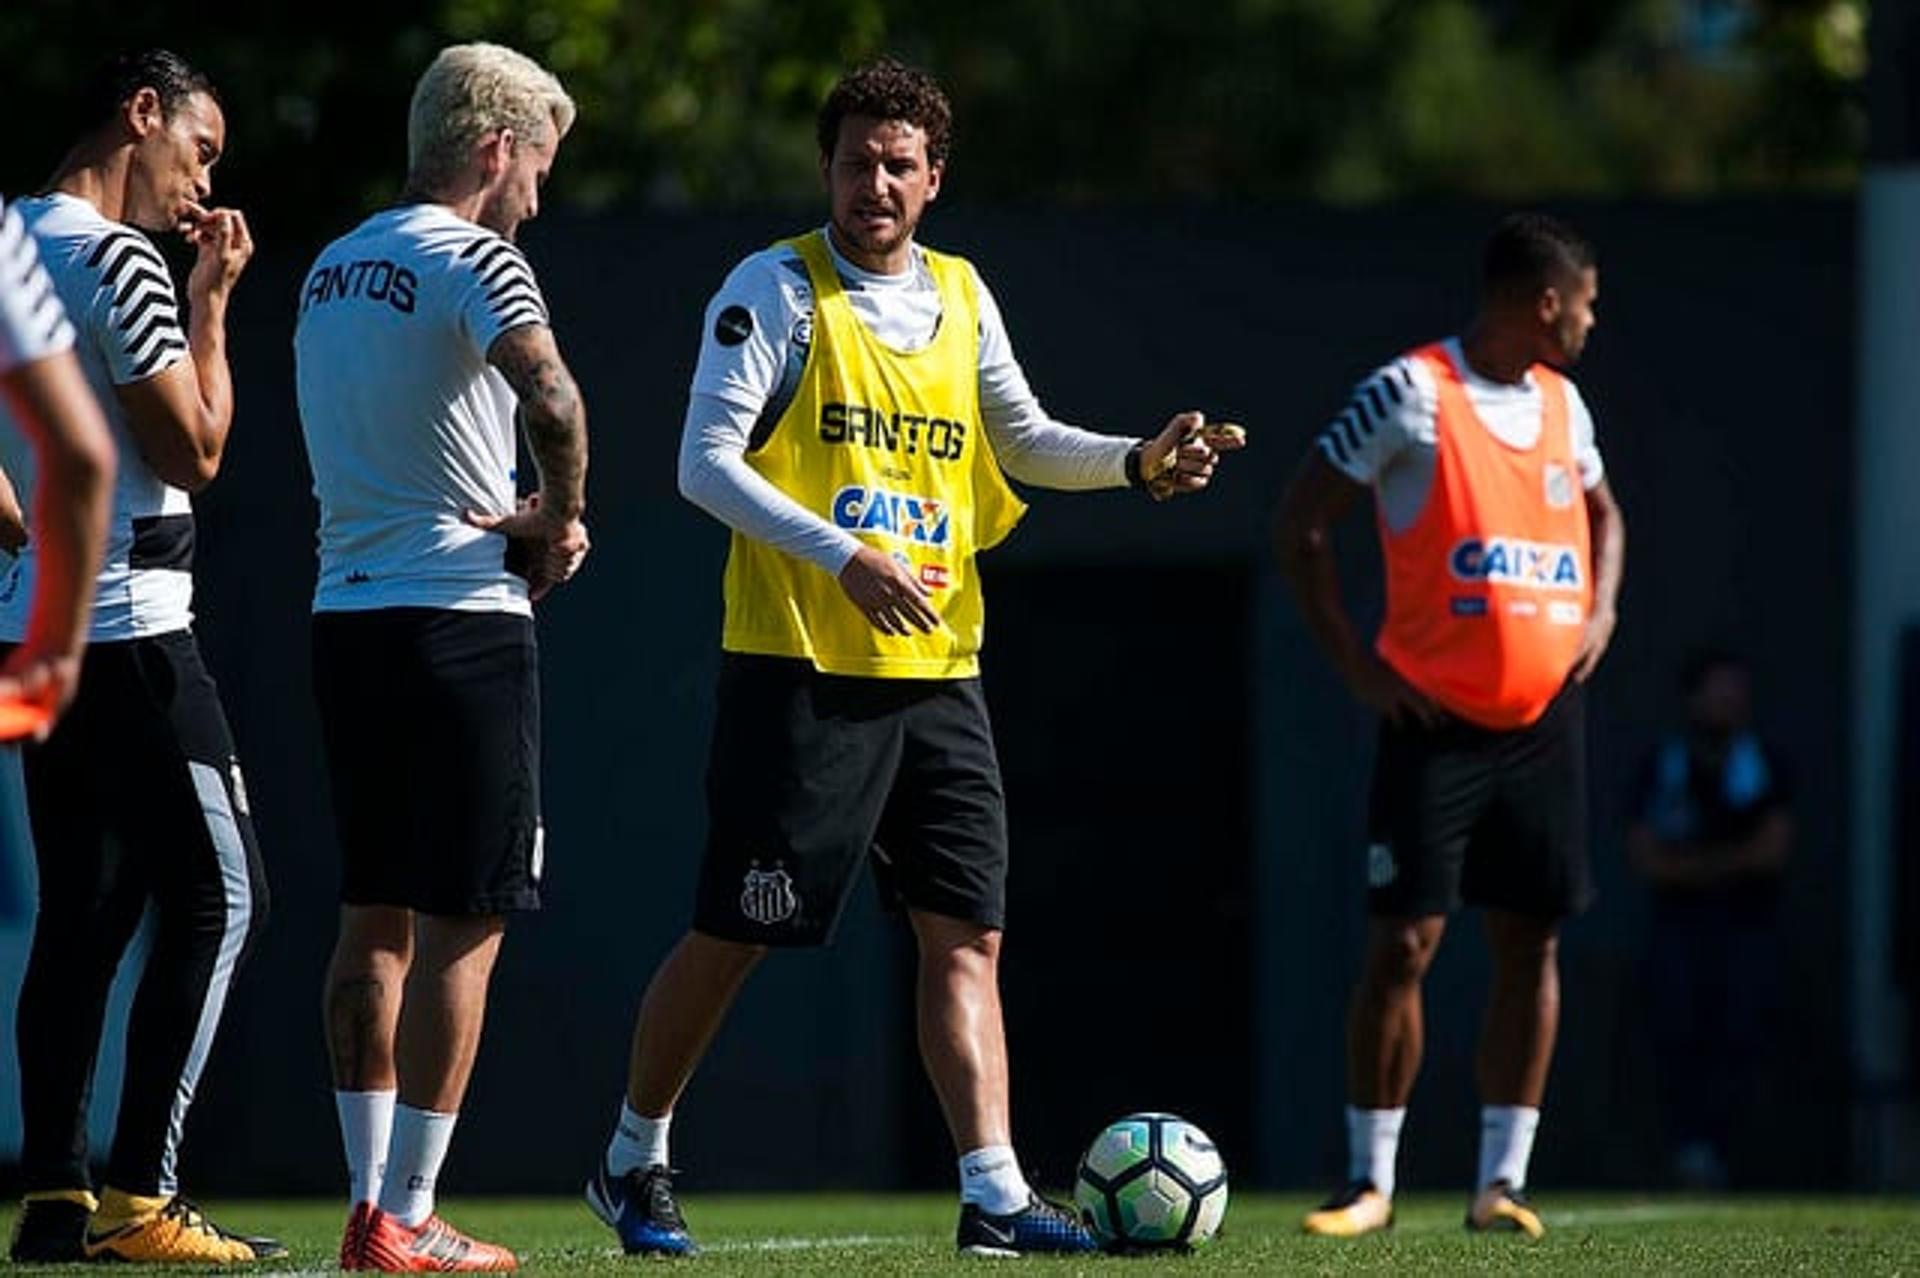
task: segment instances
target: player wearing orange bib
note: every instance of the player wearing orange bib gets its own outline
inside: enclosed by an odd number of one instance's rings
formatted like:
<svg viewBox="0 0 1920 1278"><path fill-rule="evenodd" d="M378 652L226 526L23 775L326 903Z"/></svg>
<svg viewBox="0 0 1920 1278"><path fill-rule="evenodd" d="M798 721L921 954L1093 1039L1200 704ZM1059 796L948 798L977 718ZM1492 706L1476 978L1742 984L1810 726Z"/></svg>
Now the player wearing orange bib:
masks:
<svg viewBox="0 0 1920 1278"><path fill-rule="evenodd" d="M1612 637L1625 534L1594 440L1592 419L1574 384L1554 367L1576 362L1594 322L1597 276L1591 247L1567 226L1537 214L1505 219L1487 245L1480 315L1461 338L1416 349L1362 382L1347 408L1322 434L1280 503L1275 547L1312 632L1360 700L1381 715L1367 861L1370 915L1366 960L1348 1019L1349 1183L1304 1223L1310 1233L1352 1237L1390 1225L1399 1132L1422 1052L1421 985L1453 909L1463 901L1483 907L1495 971L1476 1066L1483 1107L1479 1172L1468 1227L1544 1232L1523 1191L1558 1021L1557 937L1560 923L1589 901L1583 688ZM1357 635L1342 602L1332 550L1331 527L1371 488L1388 584L1385 620L1371 648Z"/></svg>

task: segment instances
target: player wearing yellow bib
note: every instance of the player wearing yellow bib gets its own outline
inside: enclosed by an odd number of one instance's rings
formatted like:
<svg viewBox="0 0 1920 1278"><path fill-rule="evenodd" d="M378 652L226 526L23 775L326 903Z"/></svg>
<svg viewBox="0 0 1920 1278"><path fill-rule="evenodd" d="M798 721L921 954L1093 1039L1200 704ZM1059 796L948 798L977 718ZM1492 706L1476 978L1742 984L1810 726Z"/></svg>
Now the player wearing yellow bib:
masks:
<svg viewBox="0 0 1920 1278"><path fill-rule="evenodd" d="M1088 489L1146 483L1157 497L1204 488L1231 433L1207 433L1199 413L1180 413L1152 441L1097 434L1048 419L1024 381L993 299L969 262L917 246L913 231L941 187L952 116L943 92L927 74L886 60L847 74L829 95L819 118L820 161L831 204L829 226L746 258L712 301L681 444L681 491L734 530L725 583L724 649L708 778L709 830L692 928L654 974L636 1024L628 1089L614 1136L586 1195L629 1252L680 1254L694 1250L671 1191L667 1135L673 1109L745 978L769 947L825 944L862 865L870 860L890 902L905 909L919 944L918 1044L960 1157L962 1251L996 1254L1090 1251L1094 1242L1073 1216L1030 1191L1011 1146L1005 1045L997 983L1007 852L1002 786L977 670L985 616L974 557L1005 537L1025 510L1005 476L1039 487Z"/></svg>

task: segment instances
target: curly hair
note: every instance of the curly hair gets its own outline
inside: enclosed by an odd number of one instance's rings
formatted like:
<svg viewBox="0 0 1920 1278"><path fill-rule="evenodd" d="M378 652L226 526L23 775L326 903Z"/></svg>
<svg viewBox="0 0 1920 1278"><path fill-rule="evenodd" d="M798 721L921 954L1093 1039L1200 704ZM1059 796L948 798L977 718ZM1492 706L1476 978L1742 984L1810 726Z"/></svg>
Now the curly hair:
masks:
<svg viewBox="0 0 1920 1278"><path fill-rule="evenodd" d="M830 158L836 148L842 119L852 116L907 123L925 130L929 160L935 164L945 164L952 138L952 110L945 93L929 73L887 57L849 71L836 84L821 107L817 123L817 136L822 155Z"/></svg>

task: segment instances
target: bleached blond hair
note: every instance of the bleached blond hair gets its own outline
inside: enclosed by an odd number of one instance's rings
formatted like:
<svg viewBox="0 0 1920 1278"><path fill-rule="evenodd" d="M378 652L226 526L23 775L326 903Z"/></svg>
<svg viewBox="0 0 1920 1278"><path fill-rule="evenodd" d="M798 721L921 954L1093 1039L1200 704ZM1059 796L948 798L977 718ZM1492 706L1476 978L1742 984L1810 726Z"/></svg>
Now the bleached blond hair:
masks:
<svg viewBox="0 0 1920 1278"><path fill-rule="evenodd" d="M476 143L494 130L506 128L530 142L557 141L568 132L576 116L575 104L554 75L527 56L501 45L479 42L445 47L421 76L412 95L408 127L409 184L420 189L439 187L460 175Z"/></svg>

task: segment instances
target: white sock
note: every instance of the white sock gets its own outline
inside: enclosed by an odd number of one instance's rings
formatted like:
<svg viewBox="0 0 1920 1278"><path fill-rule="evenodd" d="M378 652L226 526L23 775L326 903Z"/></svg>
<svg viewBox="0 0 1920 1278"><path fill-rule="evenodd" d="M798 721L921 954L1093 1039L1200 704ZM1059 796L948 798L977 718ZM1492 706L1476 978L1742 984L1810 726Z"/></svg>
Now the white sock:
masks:
<svg viewBox="0 0 1920 1278"><path fill-rule="evenodd" d="M397 1092L391 1090L378 1091L338 1091L334 1093L350 1181L350 1203L376 1202L380 1193L387 1154L391 1137Z"/></svg>
<svg viewBox="0 0 1920 1278"><path fill-rule="evenodd" d="M458 1113L441 1113L398 1104L395 1109L387 1166L378 1201L380 1209L410 1227L418 1226L434 1213L435 1184L457 1121Z"/></svg>
<svg viewBox="0 0 1920 1278"><path fill-rule="evenodd" d="M1482 1105L1478 1189L1504 1179L1515 1191L1524 1188L1534 1139L1540 1117L1538 1107Z"/></svg>
<svg viewBox="0 0 1920 1278"><path fill-rule="evenodd" d="M1031 1192L1020 1169L1014 1150L1010 1145L993 1145L979 1148L962 1155L959 1160L961 1203L974 1203L990 1215L1004 1215L1023 1210L1030 1202Z"/></svg>
<svg viewBox="0 0 1920 1278"><path fill-rule="evenodd" d="M657 1165L669 1166L669 1130L672 1119L671 1112L658 1118L648 1118L634 1111L628 1102L623 1099L620 1115L606 1154L608 1171L616 1177Z"/></svg>
<svg viewBox="0 0 1920 1278"><path fill-rule="evenodd" d="M1346 1110L1349 1150L1349 1180L1370 1181L1383 1196L1391 1198L1395 1190L1397 1149L1406 1111L1405 1107L1369 1109L1349 1105Z"/></svg>

